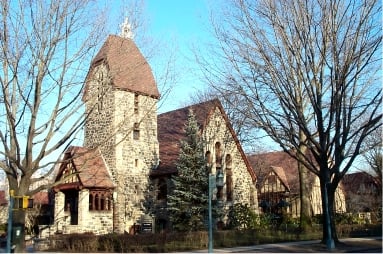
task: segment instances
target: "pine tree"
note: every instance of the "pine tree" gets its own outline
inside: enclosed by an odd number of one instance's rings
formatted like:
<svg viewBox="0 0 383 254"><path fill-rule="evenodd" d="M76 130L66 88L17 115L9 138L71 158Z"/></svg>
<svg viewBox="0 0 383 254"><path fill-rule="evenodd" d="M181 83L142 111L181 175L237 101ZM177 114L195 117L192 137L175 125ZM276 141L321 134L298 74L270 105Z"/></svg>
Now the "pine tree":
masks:
<svg viewBox="0 0 383 254"><path fill-rule="evenodd" d="M168 206L169 216L174 229L180 231L194 231L204 229L206 223L208 203L208 171L204 154L204 145L199 130L199 126L191 109L188 116L188 120L185 126L186 135L186 139L181 141L181 149L177 164L178 174L171 177L173 187L171 192L168 197Z"/></svg>

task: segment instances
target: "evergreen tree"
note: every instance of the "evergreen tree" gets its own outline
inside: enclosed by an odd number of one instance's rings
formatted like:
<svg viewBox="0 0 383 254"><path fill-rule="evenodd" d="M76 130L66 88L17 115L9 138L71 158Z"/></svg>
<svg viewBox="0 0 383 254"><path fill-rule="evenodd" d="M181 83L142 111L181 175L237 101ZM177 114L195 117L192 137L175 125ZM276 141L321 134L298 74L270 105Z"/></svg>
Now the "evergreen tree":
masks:
<svg viewBox="0 0 383 254"><path fill-rule="evenodd" d="M205 228L208 204L208 171L204 154L204 145L199 130L199 126L191 109L188 116L188 120L185 126L186 135L186 139L181 141L181 149L177 164L178 175L172 176L172 190L168 197L168 209L171 221L174 229L180 231L195 231Z"/></svg>

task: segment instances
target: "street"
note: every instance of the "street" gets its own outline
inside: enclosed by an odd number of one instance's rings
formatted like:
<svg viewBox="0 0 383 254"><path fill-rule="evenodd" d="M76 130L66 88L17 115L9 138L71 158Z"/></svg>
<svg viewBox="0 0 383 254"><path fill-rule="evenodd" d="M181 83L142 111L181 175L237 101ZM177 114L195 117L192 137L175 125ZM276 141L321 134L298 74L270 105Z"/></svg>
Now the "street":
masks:
<svg viewBox="0 0 383 254"><path fill-rule="evenodd" d="M220 253L324 253L328 252L335 253L382 253L382 237L381 236L377 237L351 238L340 239L341 243L334 249L330 251L328 251L325 245L321 244L319 240L307 241L266 244L239 247L229 248L214 248L213 252ZM199 253L207 252L207 250L200 250Z"/></svg>

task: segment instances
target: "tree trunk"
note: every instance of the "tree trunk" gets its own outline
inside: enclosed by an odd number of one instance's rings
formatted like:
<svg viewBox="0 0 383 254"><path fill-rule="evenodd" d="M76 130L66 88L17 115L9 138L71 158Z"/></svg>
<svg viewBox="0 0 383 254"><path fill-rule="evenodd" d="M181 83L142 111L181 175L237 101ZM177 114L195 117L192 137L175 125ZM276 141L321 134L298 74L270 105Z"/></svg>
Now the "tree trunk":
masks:
<svg viewBox="0 0 383 254"><path fill-rule="evenodd" d="M300 194L300 202L301 206L300 213L300 230L305 233L312 226L311 211L311 205L310 198L311 186L308 181L309 180L308 176L309 172L307 168L300 162L303 158L302 154L306 154L307 147L303 145L299 145L300 153L297 154L298 160L298 170L299 174ZM300 139L303 143L306 138L303 132L300 130Z"/></svg>
<svg viewBox="0 0 383 254"><path fill-rule="evenodd" d="M25 241L25 209L18 209L13 211L12 231L11 246L15 246L14 252L17 253L25 252L25 246L26 248Z"/></svg>
<svg viewBox="0 0 383 254"><path fill-rule="evenodd" d="M334 195L333 194L331 199L328 197L332 195L329 195L331 188L328 188L331 186L330 179L328 171L328 169L324 170L323 171L321 167L320 184L322 199L323 222L323 230L322 243L326 244L327 248L328 249L332 249L335 247L335 243L334 236L336 236L335 227L331 227L334 223L334 219L332 210L333 206L329 204L331 204L330 200L333 201L334 199Z"/></svg>
<svg viewBox="0 0 383 254"><path fill-rule="evenodd" d="M299 179L300 187L300 201L301 205L300 214L300 229L302 232L306 232L312 226L311 213L311 204L309 196L311 187L308 181L308 171L304 166L303 164L298 162Z"/></svg>
<svg viewBox="0 0 383 254"><path fill-rule="evenodd" d="M13 252L18 253L25 252L25 225L26 209L20 207L20 203L18 202L18 198L21 198L26 195L27 185L25 176L18 180L17 181L17 177L8 177L9 188L12 193L14 200L14 207L18 207L12 211L12 215L11 246L11 252L12 250L12 246L16 246L14 250L13 248Z"/></svg>
<svg viewBox="0 0 383 254"><path fill-rule="evenodd" d="M333 183L328 185L328 192L327 190L329 205L329 212L331 217L330 224L331 222L331 227L332 237L334 240L335 244L340 242L339 241L337 234L335 222L335 200L335 193L336 187L332 186L334 185Z"/></svg>

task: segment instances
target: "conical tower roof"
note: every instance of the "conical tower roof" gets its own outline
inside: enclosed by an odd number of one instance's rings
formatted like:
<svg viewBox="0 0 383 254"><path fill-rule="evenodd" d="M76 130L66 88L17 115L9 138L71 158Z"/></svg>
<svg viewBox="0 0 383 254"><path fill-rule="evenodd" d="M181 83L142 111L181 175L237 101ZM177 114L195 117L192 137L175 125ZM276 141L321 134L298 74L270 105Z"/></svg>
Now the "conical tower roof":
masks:
<svg viewBox="0 0 383 254"><path fill-rule="evenodd" d="M103 63L107 65L109 71L109 75L112 81L112 85L116 88L133 92L157 98L160 96L152 71L148 63L134 42L130 39L114 35L110 35L93 60L90 69L91 70L98 65ZM87 85L85 86L84 95L87 93ZM88 80L90 71L89 71L87 79Z"/></svg>

